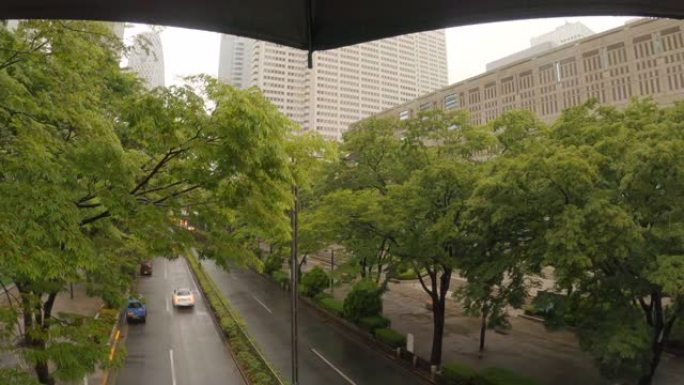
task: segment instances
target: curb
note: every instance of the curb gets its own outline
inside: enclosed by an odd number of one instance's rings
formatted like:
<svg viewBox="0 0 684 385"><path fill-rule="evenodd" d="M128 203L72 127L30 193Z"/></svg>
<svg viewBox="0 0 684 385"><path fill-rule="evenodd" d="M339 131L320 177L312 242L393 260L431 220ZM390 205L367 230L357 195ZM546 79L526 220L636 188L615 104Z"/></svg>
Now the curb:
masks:
<svg viewBox="0 0 684 385"><path fill-rule="evenodd" d="M194 284L198 287L203 299L210 311L211 318L226 348L229 352L245 384L251 384L243 368L239 363L236 355L231 346L225 333L221 327L216 311L209 301L204 290L203 286L199 284L199 280L197 279L196 272L187 259L184 257L186 263L191 273ZM201 267L201 261L200 263L200 269Z"/></svg>
<svg viewBox="0 0 684 385"><path fill-rule="evenodd" d="M315 301L298 293L298 300L332 322L337 329L346 335L361 341L364 345L381 354L387 359L397 363L403 368L417 377L426 383L431 384L435 384L435 379L416 368L408 362L397 358L397 351L388 347L373 337L372 334L362 329L356 325L318 306ZM282 290L282 287L275 282L270 277L258 272L254 272L259 276L278 287Z"/></svg>
<svg viewBox="0 0 684 385"><path fill-rule="evenodd" d="M517 317L525 319L531 321L543 324L545 323L545 320L542 318L528 315L523 313L524 314L519 314Z"/></svg>
<svg viewBox="0 0 684 385"><path fill-rule="evenodd" d="M120 341L122 337L121 332L123 321L123 313L119 313L119 315L116 322L112 328L110 335L110 351L107 364L111 364L118 347ZM108 368L104 371L102 381L102 385L107 385L112 382L116 379L116 369ZM99 317L99 310L95 317Z"/></svg>

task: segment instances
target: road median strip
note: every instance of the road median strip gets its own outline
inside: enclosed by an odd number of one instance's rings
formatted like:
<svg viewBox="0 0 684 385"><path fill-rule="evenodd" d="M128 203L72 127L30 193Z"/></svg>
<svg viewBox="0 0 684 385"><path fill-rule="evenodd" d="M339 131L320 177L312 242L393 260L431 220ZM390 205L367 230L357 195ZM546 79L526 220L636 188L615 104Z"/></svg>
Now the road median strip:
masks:
<svg viewBox="0 0 684 385"><path fill-rule="evenodd" d="M191 254L186 256L189 265L210 307L218 319L219 325L227 340L234 358L243 376L248 383L254 385L287 385L280 375L270 364L249 334L244 326L244 322L236 311L232 307L216 285L214 281L204 270L196 257Z"/></svg>

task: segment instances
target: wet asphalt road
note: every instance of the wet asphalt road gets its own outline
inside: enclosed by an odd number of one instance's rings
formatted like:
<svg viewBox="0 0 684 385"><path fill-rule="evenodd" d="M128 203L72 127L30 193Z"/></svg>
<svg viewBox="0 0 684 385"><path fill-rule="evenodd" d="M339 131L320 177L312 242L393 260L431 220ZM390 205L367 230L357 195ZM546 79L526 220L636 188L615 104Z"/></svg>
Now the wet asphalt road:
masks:
<svg viewBox="0 0 684 385"><path fill-rule="evenodd" d="M416 385L425 383L401 366L331 325L313 310L301 303L299 317L299 385ZM243 317L251 334L267 357L288 381L291 377L290 350L290 310L289 295L275 284L248 270L233 269L229 272L224 271L210 261L202 261L203 266L213 278L234 307Z"/></svg>
<svg viewBox="0 0 684 385"><path fill-rule="evenodd" d="M123 331L126 335L126 345L128 352L124 367L117 374L115 383L122 385L244 385L242 378L209 313L210 310L201 296L184 259L170 261L163 259L156 259L153 264L153 275L149 277L140 277L138 284L138 292L143 295L148 308L147 322L143 324L133 324ZM171 296L173 289L179 287L190 288L195 294L196 304L194 309L175 309L171 304Z"/></svg>

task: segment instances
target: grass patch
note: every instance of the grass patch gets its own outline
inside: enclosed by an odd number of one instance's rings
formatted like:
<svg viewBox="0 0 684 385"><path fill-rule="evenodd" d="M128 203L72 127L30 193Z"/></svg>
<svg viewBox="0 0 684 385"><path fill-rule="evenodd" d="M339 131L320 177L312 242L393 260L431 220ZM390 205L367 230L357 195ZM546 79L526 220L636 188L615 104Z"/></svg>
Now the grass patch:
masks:
<svg viewBox="0 0 684 385"><path fill-rule="evenodd" d="M405 347L406 343L406 337L402 334L390 328L381 328L375 330L374 335L377 339L393 348Z"/></svg>
<svg viewBox="0 0 684 385"><path fill-rule="evenodd" d="M240 319L238 314L232 310L227 300L219 290L212 278L205 273L194 255L188 255L187 259L197 278L201 288L205 294L212 309L217 315L221 328L226 336L239 364L246 374L251 385L280 385L284 384L279 375L264 358L244 327L244 322Z"/></svg>
<svg viewBox="0 0 684 385"><path fill-rule="evenodd" d="M375 329L388 328L390 325L390 320L380 315L366 317L359 319L358 325L363 329L369 332L374 333Z"/></svg>
<svg viewBox="0 0 684 385"><path fill-rule="evenodd" d="M342 315L343 309L343 303L337 300L328 294L326 293L321 293L315 297L315 301L323 308L339 317Z"/></svg>

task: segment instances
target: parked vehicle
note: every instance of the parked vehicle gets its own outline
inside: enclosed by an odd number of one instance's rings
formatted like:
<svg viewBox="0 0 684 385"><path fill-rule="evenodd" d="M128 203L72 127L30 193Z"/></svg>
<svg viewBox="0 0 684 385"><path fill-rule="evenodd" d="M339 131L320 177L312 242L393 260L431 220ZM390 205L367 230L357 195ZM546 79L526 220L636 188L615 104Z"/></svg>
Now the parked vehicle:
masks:
<svg viewBox="0 0 684 385"><path fill-rule="evenodd" d="M127 323L137 322L136 321L144 323L146 322L147 308L145 304L138 299L130 298L127 305L126 312L126 319Z"/></svg>

